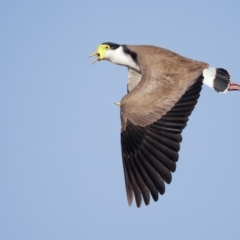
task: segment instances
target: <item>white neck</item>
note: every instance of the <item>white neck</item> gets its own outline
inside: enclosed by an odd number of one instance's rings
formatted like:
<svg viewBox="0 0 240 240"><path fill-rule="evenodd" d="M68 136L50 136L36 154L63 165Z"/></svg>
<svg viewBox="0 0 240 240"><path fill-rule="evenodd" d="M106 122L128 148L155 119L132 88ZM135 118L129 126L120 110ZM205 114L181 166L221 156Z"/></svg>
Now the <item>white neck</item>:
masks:
<svg viewBox="0 0 240 240"><path fill-rule="evenodd" d="M125 53L122 46L121 46L114 50L109 49L111 50L106 51L105 55L105 59L110 61L116 64L125 66L130 68L138 72L140 72L140 70L139 65L135 63L130 55Z"/></svg>

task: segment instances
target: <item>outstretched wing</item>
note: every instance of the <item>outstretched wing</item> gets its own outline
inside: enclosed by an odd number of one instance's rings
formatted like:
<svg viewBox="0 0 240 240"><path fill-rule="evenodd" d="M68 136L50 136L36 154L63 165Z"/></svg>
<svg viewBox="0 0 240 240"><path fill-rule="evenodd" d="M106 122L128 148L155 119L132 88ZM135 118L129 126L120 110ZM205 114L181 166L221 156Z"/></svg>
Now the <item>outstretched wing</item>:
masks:
<svg viewBox="0 0 240 240"><path fill-rule="evenodd" d="M128 118L128 112L121 107L122 130L121 135L122 155L124 172L127 196L129 205L131 205L134 193L137 206L140 207L143 196L145 204L148 205L150 201L150 194L156 202L158 199L158 193L163 194L165 191L165 183L170 183L172 179L171 172L175 171L178 158L178 152L180 148L180 143L182 139L181 134L187 123L188 119L196 104L199 97L202 86L202 75L194 80L192 85L185 89L185 93L178 99L168 111L163 111L159 118L151 122L157 115L149 113L150 117L146 116L141 117L141 109L137 109L138 114L130 114L132 119ZM167 101L165 101L163 96L162 101L166 103L165 106L167 106ZM158 114L159 110L156 105L156 111ZM146 112L143 108L143 114ZM171 96L169 96L171 102Z"/></svg>

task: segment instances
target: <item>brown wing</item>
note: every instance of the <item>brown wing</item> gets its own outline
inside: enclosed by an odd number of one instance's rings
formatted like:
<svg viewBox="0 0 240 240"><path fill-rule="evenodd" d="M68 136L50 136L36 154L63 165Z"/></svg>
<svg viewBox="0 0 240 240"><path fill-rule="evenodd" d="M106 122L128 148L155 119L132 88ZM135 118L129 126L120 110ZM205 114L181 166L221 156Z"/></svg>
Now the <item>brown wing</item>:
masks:
<svg viewBox="0 0 240 240"><path fill-rule="evenodd" d="M196 79L194 84L188 88L184 95L175 103L173 107L157 120L150 124L145 126L140 126L133 123L126 117L125 112L121 112L122 124L124 125L122 129L121 138L123 164L128 203L131 205L134 194L137 206L140 207L143 196L145 204L148 205L150 201L150 194L156 202L158 199L158 193L163 194L165 191L165 186L164 182L170 183L172 178L171 173L175 171L178 158L178 152L180 148L180 143L182 139L181 134L187 123L188 119L196 104L199 97L202 86L202 75Z"/></svg>
<svg viewBox="0 0 240 240"><path fill-rule="evenodd" d="M190 86L194 84L197 78L201 75L203 71L209 64L192 60L165 49L153 46L131 46L127 45L128 53L132 55L140 68L141 79L136 79L140 82L121 100L121 110L124 114L126 118L130 120L133 124L138 125L143 127L152 123L158 119L173 107L176 102L177 102ZM124 129L124 124L122 126Z"/></svg>
<svg viewBox="0 0 240 240"><path fill-rule="evenodd" d="M169 111L181 97L191 85L193 85L198 77L202 74L202 69L203 68L199 67L193 70L189 70L188 68L184 68L179 71L173 71L165 72L160 69L156 68L141 67L141 71L142 77L140 81L133 90L123 97L121 101L121 111L124 116L134 124L143 127L152 123L159 119ZM122 123L122 130L125 126L124 120Z"/></svg>

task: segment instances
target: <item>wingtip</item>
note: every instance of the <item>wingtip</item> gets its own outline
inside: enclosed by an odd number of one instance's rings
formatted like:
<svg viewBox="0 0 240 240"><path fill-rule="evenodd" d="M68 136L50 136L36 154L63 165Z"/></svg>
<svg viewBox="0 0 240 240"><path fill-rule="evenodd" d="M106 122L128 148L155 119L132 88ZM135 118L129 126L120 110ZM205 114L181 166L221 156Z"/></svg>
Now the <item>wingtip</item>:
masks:
<svg viewBox="0 0 240 240"><path fill-rule="evenodd" d="M128 206L131 207L132 203L132 202L128 200Z"/></svg>
<svg viewBox="0 0 240 240"><path fill-rule="evenodd" d="M133 199L131 196L128 196L127 198L129 207L131 207Z"/></svg>

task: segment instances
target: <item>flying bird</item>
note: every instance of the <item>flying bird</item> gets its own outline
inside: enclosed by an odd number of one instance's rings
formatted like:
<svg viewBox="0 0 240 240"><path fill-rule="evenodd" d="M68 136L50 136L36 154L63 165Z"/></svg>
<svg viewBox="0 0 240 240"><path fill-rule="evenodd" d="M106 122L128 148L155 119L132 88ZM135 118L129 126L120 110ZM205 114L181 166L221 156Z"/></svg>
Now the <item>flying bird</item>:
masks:
<svg viewBox="0 0 240 240"><path fill-rule="evenodd" d="M127 67L128 71L127 93L118 104L120 106L121 126L121 142L123 166L128 204L131 206L134 194L137 207L141 206L142 198L147 206L150 202L150 194L155 202L159 199L159 194L164 194L165 190L165 182L169 184L172 179L172 174L175 170L179 155L182 130L186 127L188 119L197 103L202 88L202 84L205 84L219 93L226 93L227 91L240 90L240 85L230 81L230 76L227 70L220 68L213 68L204 62L192 60L166 49L154 46L144 45L122 45L110 42L106 42L99 45L96 51L89 56L98 56L94 62L102 60L107 60L113 63Z"/></svg>

